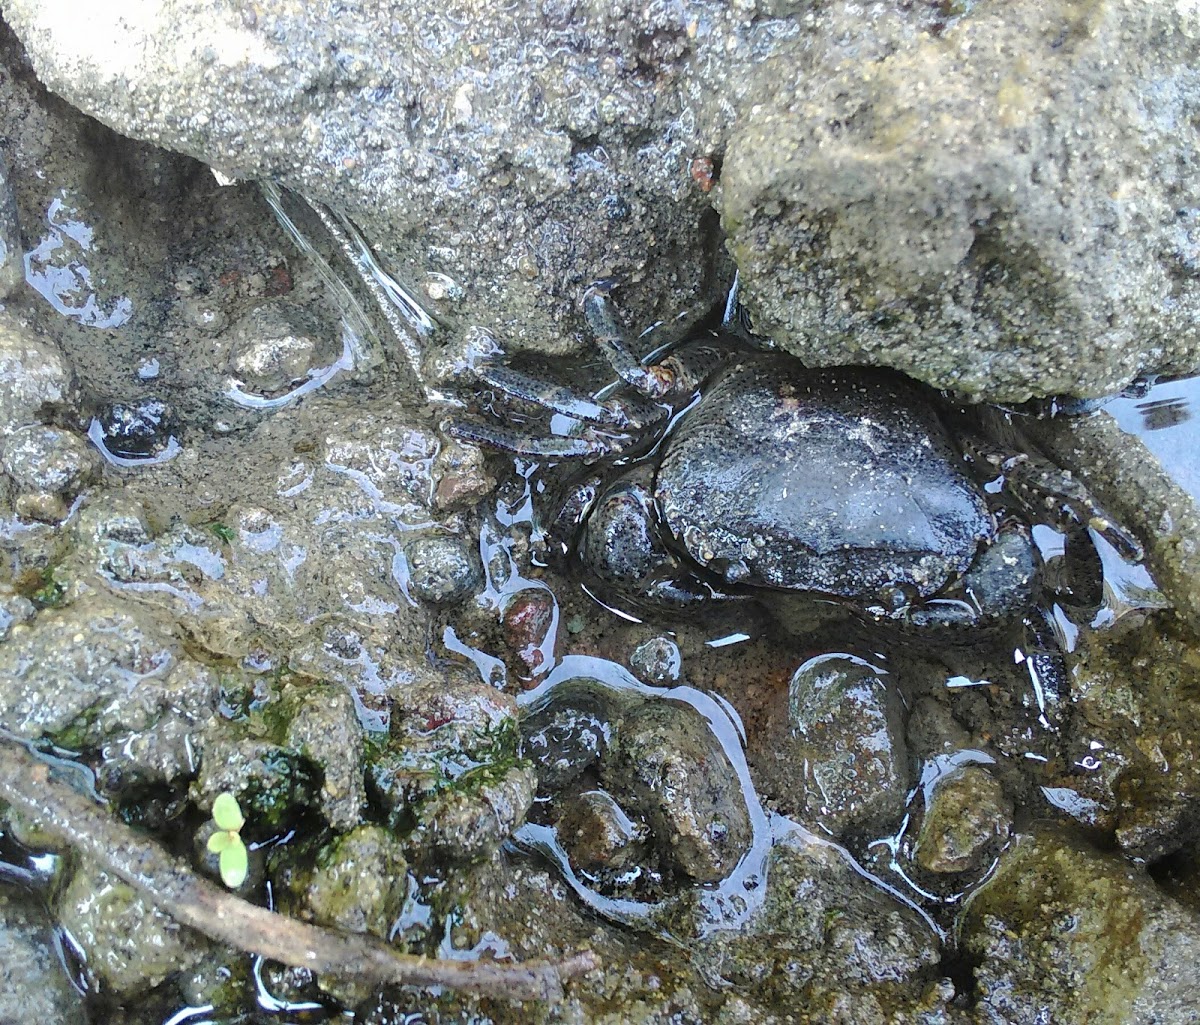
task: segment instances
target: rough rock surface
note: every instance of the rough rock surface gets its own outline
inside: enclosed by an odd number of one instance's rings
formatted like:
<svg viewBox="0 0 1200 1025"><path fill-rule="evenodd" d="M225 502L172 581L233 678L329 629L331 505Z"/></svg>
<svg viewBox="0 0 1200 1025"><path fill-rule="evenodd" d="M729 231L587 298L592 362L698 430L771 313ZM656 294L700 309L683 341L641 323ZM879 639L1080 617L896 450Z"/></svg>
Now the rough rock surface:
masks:
<svg viewBox="0 0 1200 1025"><path fill-rule="evenodd" d="M966 911L962 945L981 962L976 971L978 1021L1013 1025L1049 1021L1156 1023L1163 1025L1196 1021L1197 955L1200 950L1200 918L1163 895L1142 871L1114 857L1085 852L1053 835L1026 838L1006 853L990 883L975 896Z"/></svg>
<svg viewBox="0 0 1200 1025"><path fill-rule="evenodd" d="M726 160L724 222L757 326L815 363L886 362L944 387L1016 400L1035 392L1106 393L1152 365L1193 366L1199 352L1196 182L1185 170L1196 158L1196 138L1178 128L1195 87L1196 13L1165 5L1024 3L978 5L937 32L917 34L905 19L882 17L844 38L825 37L813 48L803 74L768 76L754 106L733 132Z"/></svg>
<svg viewBox="0 0 1200 1025"><path fill-rule="evenodd" d="M603 5L342 4L332 20L293 0L105 4L80 15L67 0L4 0L0 6L48 86L118 130L198 157L229 174L273 178L342 209L358 222L416 297L443 320L485 327L507 347L568 348L581 337L576 300L586 282L613 274L623 280L631 322L641 326L712 302L718 238L709 200L719 206L756 328L815 363L874 362L900 367L940 386L1006 400L1057 392L1103 394L1143 370L1194 367L1198 361L1200 207L1194 175L1197 142L1185 126L1196 97L1197 13L1186 5L1057 2L971 5L741 4Z"/></svg>

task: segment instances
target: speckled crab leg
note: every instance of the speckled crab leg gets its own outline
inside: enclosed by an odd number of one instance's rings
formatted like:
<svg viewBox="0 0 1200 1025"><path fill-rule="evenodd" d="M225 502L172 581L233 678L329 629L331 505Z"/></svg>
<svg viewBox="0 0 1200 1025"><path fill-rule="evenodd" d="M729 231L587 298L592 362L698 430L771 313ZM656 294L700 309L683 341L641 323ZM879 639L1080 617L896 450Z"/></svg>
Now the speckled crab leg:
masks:
<svg viewBox="0 0 1200 1025"><path fill-rule="evenodd" d="M599 282L588 288L583 299L584 315L602 351L621 380L643 394L654 399L664 398L676 391L678 385L675 374L663 364L644 365L632 351L608 295L614 286L612 282Z"/></svg>
<svg viewBox="0 0 1200 1025"><path fill-rule="evenodd" d="M1031 506L1040 498L1046 508L1066 515L1105 538L1125 560L1140 562L1144 557L1144 550L1140 542L1121 526L1092 496L1086 487L1066 471L1030 452L1007 457L991 454L986 458L1004 475L1006 486L1014 490Z"/></svg>
<svg viewBox="0 0 1200 1025"><path fill-rule="evenodd" d="M626 435L605 435L590 429L573 436L534 436L506 427L463 420L449 420L444 425L444 430L455 438L524 457L555 459L580 459L597 458L620 451L629 444L630 438Z"/></svg>
<svg viewBox="0 0 1200 1025"><path fill-rule="evenodd" d="M568 387L550 384L501 364L489 364L479 368L478 375L480 380L515 398L583 422L624 426L628 419L617 406L598 402L587 395L579 393Z"/></svg>

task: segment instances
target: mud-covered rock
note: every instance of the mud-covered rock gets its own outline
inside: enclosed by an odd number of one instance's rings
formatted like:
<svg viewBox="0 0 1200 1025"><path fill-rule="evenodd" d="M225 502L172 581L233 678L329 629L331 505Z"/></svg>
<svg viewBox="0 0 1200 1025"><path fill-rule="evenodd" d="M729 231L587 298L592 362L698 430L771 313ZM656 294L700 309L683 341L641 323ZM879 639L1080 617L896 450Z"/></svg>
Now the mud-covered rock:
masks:
<svg viewBox="0 0 1200 1025"><path fill-rule="evenodd" d="M600 761L600 777L607 789L621 800L626 809L644 817L650 827L652 842L666 861L688 877L699 882L714 882L726 877L750 846L752 829L743 787L708 723L691 707L664 700L649 700L632 707L621 718Z"/></svg>
<svg viewBox="0 0 1200 1025"><path fill-rule="evenodd" d="M8 641L0 647L0 721L7 730L27 738L52 737L66 748L104 752L104 779L118 791L132 784L174 782L189 779L195 771L193 743L216 709L220 698L216 675L188 658L167 629L144 609L98 596L60 609L46 609L29 623L13 627Z"/></svg>
<svg viewBox="0 0 1200 1025"><path fill-rule="evenodd" d="M276 178L346 212L379 248L407 293L441 319L489 326L509 344L561 350L576 339L560 325L578 320L577 293L591 281L617 274L635 295L639 323L674 316L709 289L716 250L707 189L688 172L693 158L710 154L717 141L711 124L730 115L717 101L726 68L745 63L754 50L778 47L776 33L756 37L740 15L697 3L663 6L477 8L469 4L349 4L333 19L314 18L306 5L281 1L246 14L237 7L177 3L149 20L130 8L111 18L98 11L86 39L63 36L43 8L13 0L3 10L26 44L44 82L119 131L200 157L230 176ZM697 52L695 81L684 85L679 74Z"/></svg>
<svg viewBox="0 0 1200 1025"><path fill-rule="evenodd" d="M1120 522L1146 543L1147 564L1177 616L1186 622L1194 634L1200 635L1200 513L1196 499L1170 477L1142 440L1123 431L1113 417L1103 411L1084 416L1056 417L1038 423L1035 439L1059 463L1075 473Z"/></svg>
<svg viewBox="0 0 1200 1025"><path fill-rule="evenodd" d="M0 1021L13 1022L31 1021L44 1025L66 1025L84 1020L80 997L71 984L60 963L52 937L50 924L11 894L0 894Z"/></svg>
<svg viewBox="0 0 1200 1025"><path fill-rule="evenodd" d="M247 836L267 838L293 822L315 800L317 787L316 773L313 767L294 750L243 734L234 726L217 722L199 741L200 765L198 774L190 789L191 800L206 812L210 811L214 800L221 793L229 792L237 799L246 822Z"/></svg>
<svg viewBox="0 0 1200 1025"><path fill-rule="evenodd" d="M85 861L77 869L56 902L58 920L78 944L83 954L83 969L95 990L121 998L139 995L158 986L174 973L188 971L202 957L207 945L201 936L181 926L123 882Z"/></svg>
<svg viewBox="0 0 1200 1025"><path fill-rule="evenodd" d="M851 657L817 656L797 668L789 684L789 735L775 764L766 767L770 788L787 809L837 836L870 830L901 818L911 778L902 711L898 694L874 669Z"/></svg>
<svg viewBox="0 0 1200 1025"><path fill-rule="evenodd" d="M309 760L321 773L321 788L318 800L322 816L335 830L345 831L359 823L366 800L364 777L365 766L363 733L351 695L343 688L332 684L297 688L283 697L292 706L284 744Z"/></svg>
<svg viewBox="0 0 1200 1025"><path fill-rule="evenodd" d="M778 57L774 75L764 75L731 135L723 169L723 220L755 327L815 365L884 363L940 386L996 400L1021 400L1033 394L1105 395L1149 367L1194 368L1200 359L1197 190L1183 169L1197 159L1197 141L1176 126L1195 96L1196 14L1179 7L1023 2L970 6L919 32L920 14L885 13L848 25L835 17L823 18L800 74Z"/></svg>
<svg viewBox="0 0 1200 1025"><path fill-rule="evenodd" d="M648 830L632 821L609 794L600 790L589 790L568 801L565 811L556 823L556 837L566 851L570 864L594 877L601 872L619 872L645 858L644 843Z"/></svg>
<svg viewBox="0 0 1200 1025"><path fill-rule="evenodd" d="M612 733L611 711L605 702L596 698L582 698L577 695L570 703L554 703L529 715L522 723L523 751L536 767L543 792L550 794L562 791L598 762Z"/></svg>
<svg viewBox="0 0 1200 1025"><path fill-rule="evenodd" d="M449 605L463 600L477 589L482 581L482 573L476 549L465 539L452 536L432 535L410 542L405 548L405 555L408 561L411 591L418 599L437 605Z"/></svg>
<svg viewBox="0 0 1200 1025"><path fill-rule="evenodd" d="M375 825L362 825L338 837L318 852L312 871L293 870L287 883L302 917L350 932L371 934L386 940L403 906L408 890L407 865L400 845L387 830Z"/></svg>
<svg viewBox="0 0 1200 1025"><path fill-rule="evenodd" d="M77 397L74 375L58 345L9 313L0 311L0 434L8 434L18 427L42 422L49 414L73 404Z"/></svg>
<svg viewBox="0 0 1200 1025"><path fill-rule="evenodd" d="M214 348L217 358L226 360L226 370L252 394L266 398L277 396L309 378L310 373L331 366L341 354L341 343L332 333L321 330L303 308L287 300L275 299L253 309L241 317L215 340Z"/></svg>
<svg viewBox="0 0 1200 1025"><path fill-rule="evenodd" d="M67 503L98 470L100 461L95 449L76 433L45 425L28 425L16 430L0 443L0 464L12 480L16 494L14 508L18 515L47 522L58 522L67 515Z"/></svg>
<svg viewBox="0 0 1200 1025"><path fill-rule="evenodd" d="M517 709L512 697L450 668L442 673L429 673L419 682L393 689L388 743L371 750L367 774L372 800L380 806L394 827L411 827L422 803L448 790L471 790L490 779L498 778L516 764L518 753Z"/></svg>
<svg viewBox="0 0 1200 1025"><path fill-rule="evenodd" d="M915 843L914 859L923 870L939 874L951 874L979 870L986 867L982 859L1007 840L1012 828L1013 808L999 781L983 767L968 765L952 771L934 783Z"/></svg>
<svg viewBox="0 0 1200 1025"><path fill-rule="evenodd" d="M1050 1020L1172 1025L1196 1020L1197 966L1200 962L1200 917L1164 896L1142 870L1117 857L1081 849L1054 834L1025 837L1002 857L999 869L966 907L961 929L964 947L974 959L978 1021L1022 1025Z"/></svg>
<svg viewBox="0 0 1200 1025"><path fill-rule="evenodd" d="M1200 657L1191 638L1169 629L1148 628L1116 638L1086 636L1071 657L1071 698L1075 725L1067 752L1071 769L1050 781L1061 793L1051 793L1055 803L1089 825L1115 830L1116 840L1129 855L1154 862L1200 839L1200 732L1195 713L1196 694L1200 691Z"/></svg>
<svg viewBox="0 0 1200 1025"><path fill-rule="evenodd" d="M693 955L704 974L729 980L741 996L765 1001L769 1007L799 1003L805 1008L805 1021L839 1020L858 1022L888 1021L882 1010L896 997L908 1005L911 1016L899 1020L921 1020L915 1016L940 955L935 935L918 915L892 900L858 871L845 853L834 846L809 839L800 831L785 837L773 847L766 871L766 898L740 930L719 931L693 945ZM932 1010L944 1006L954 991L931 994ZM852 1005L856 1010L851 1016L842 1017Z"/></svg>
<svg viewBox="0 0 1200 1025"><path fill-rule="evenodd" d="M518 763L502 772L477 772L452 789L443 789L421 804L416 811L416 827L409 839L409 851L424 864L467 863L484 861L494 853L524 821L533 802L537 787L537 775L528 763Z"/></svg>

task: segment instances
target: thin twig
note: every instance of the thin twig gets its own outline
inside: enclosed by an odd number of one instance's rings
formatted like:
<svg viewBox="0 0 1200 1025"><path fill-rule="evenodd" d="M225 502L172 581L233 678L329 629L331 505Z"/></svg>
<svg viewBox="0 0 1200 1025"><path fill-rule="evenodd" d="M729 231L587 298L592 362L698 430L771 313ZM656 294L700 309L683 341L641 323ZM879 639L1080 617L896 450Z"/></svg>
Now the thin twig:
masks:
<svg viewBox="0 0 1200 1025"><path fill-rule="evenodd" d="M0 737L0 798L37 821L39 825L125 882L179 922L229 946L293 966L377 985L437 986L475 992L502 999L560 1001L564 979L585 973L599 964L594 954L584 951L561 962L506 963L445 960L402 954L368 936L337 932L299 922L245 902L191 871L186 865L102 810L75 790L52 777L47 766L19 744Z"/></svg>

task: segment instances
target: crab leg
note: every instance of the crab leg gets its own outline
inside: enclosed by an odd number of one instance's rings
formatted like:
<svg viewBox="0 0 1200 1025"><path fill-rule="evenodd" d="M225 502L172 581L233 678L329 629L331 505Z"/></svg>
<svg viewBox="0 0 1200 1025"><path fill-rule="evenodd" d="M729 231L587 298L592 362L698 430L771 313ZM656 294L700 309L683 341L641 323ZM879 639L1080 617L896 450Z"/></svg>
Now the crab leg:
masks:
<svg viewBox="0 0 1200 1025"><path fill-rule="evenodd" d="M443 425L447 433L456 438L514 454L531 458L576 459L598 458L620 450L630 441L626 435L604 435L589 429L580 435L564 437L555 435L535 437L510 428L461 420L450 420Z"/></svg>
<svg viewBox="0 0 1200 1025"><path fill-rule="evenodd" d="M669 395L677 389L675 374L668 368L660 364L644 365L631 350L608 296L612 286L606 283L599 283L591 286L584 295L583 304L584 315L602 351L621 380L646 396L656 399Z"/></svg>
<svg viewBox="0 0 1200 1025"><path fill-rule="evenodd" d="M1095 531L1102 536L1128 561L1140 562L1145 554L1142 545L1097 503L1085 486L1073 478L1069 472L1053 465L1033 454L1023 453L1006 458L991 455L988 460L998 466L1008 486L1016 490L1024 500L1032 505L1036 496L1041 496L1046 508L1057 508L1082 525Z"/></svg>
<svg viewBox="0 0 1200 1025"><path fill-rule="evenodd" d="M597 402L588 396L580 394L567 387L551 385L504 365L490 364L479 367L478 378L484 382L519 400L524 401L583 422L616 425L624 425L626 419L617 408Z"/></svg>

